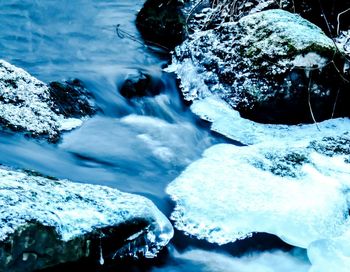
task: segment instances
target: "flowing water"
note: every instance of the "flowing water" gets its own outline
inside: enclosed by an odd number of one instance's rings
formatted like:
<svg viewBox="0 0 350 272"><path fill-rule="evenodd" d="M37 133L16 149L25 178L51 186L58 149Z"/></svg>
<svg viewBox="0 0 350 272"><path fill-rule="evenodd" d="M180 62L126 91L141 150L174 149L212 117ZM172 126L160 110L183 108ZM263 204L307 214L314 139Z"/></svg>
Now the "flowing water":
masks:
<svg viewBox="0 0 350 272"><path fill-rule="evenodd" d="M23 68L33 75L45 82L78 78L82 80L95 97L97 106L101 109L97 115L84 122L83 126L71 132L64 134L61 141L55 145L17 135L5 133L0 134L0 164L35 170L47 175L83 182L111 186L127 192L142 194L150 198L167 215L171 213L172 205L164 191L166 186L189 164L200 157L201 153L210 146L223 140L210 133L207 129L183 104L177 90L175 77L162 72L162 68L167 62L166 56L162 56L150 50L141 42L116 36L115 26L119 24L121 28L141 40L134 23L135 17L144 0L77 0L73 1L33 0L0 0L0 57L17 66ZM205 266L194 265L192 258L197 259L196 251L183 256L178 252L190 246L211 250L216 247L184 237L181 233L176 233L168 254L155 266L142 264L135 268L132 264L111 271L138 271L142 270L179 271L212 271ZM138 99L130 101L122 97L118 91L126 76L140 70L146 71L156 80L160 81L161 95ZM240 249L248 245L237 244L230 252L239 253ZM207 262L217 262L215 256Z"/></svg>

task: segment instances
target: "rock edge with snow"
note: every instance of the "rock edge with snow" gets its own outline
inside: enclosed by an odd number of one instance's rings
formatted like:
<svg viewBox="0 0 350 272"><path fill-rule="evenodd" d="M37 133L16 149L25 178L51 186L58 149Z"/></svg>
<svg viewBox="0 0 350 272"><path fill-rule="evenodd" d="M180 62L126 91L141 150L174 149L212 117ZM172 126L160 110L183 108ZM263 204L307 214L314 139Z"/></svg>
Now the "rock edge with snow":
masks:
<svg viewBox="0 0 350 272"><path fill-rule="evenodd" d="M173 235L173 229L169 221L155 206L151 201L143 197L121 192L115 189L101 186L74 183L64 180L58 180L38 175L33 172L12 170L1 166L0 171L0 271L31 271L68 262L73 262L84 259L93 259L103 264L105 260L110 261L116 258L130 256L151 258L156 256L157 252L169 242Z"/></svg>

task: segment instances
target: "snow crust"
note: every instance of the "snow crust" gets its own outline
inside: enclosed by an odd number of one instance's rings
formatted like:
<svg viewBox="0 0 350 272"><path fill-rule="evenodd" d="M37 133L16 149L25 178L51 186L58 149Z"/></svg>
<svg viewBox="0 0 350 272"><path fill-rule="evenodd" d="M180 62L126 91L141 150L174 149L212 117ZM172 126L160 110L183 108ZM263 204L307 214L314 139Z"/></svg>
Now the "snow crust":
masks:
<svg viewBox="0 0 350 272"><path fill-rule="evenodd" d="M33 220L47 226L53 226L63 241L69 241L76 237L107 227L116 227L120 224L142 219L148 223L142 235L147 243L141 248L133 248L132 241L126 241L128 248L122 251L132 255L142 251L145 256L150 258L156 256L158 250L167 244L173 235L173 229L170 223L151 201L143 197L122 192L106 187L94 185L73 183L66 180L56 180L40 176L36 174L12 170L0 167L0 241L4 241L21 226Z"/></svg>
<svg viewBox="0 0 350 272"><path fill-rule="evenodd" d="M281 140L281 143L265 143L258 145L239 147L227 144L216 145L205 151L203 158L190 165L180 176L168 186L167 192L177 204L172 216L177 228L201 239L206 239L210 242L224 244L248 237L254 232L266 232L276 235L288 243L306 249L310 243L316 240L335 237L342 234L348 226L348 193L350 173L350 167L341 156L327 157L312 150L307 154L303 153L310 143L303 141L290 144Z"/></svg>
<svg viewBox="0 0 350 272"><path fill-rule="evenodd" d="M319 139L323 137L330 136L339 135L348 131L350 127L350 119L346 118L340 118L328 120L315 124L287 125L278 125L257 123L241 117L238 111L234 110L223 100L215 96L211 96L204 99L195 101L194 101L190 109L201 118L212 123L211 129L229 138L240 142L247 145L265 142L275 142L294 141L306 139Z"/></svg>
<svg viewBox="0 0 350 272"><path fill-rule="evenodd" d="M213 146L204 152L203 158L193 163L167 187L167 192L177 204L171 217L175 222L176 228L196 237L213 243L224 244L248 237L255 232L266 232L276 235L289 244L308 249L308 255L312 265L311 271L347 271L349 267L350 247L346 244L349 238L350 178L350 156L349 137L350 119L340 118L307 125L272 125L258 123L242 118L236 108L250 109L254 106L249 100L250 95L258 101L274 101L276 93L288 95L286 91L292 83L288 78L282 82L275 80L296 68L302 68L308 78L310 69L318 69L322 73L322 68L330 63L330 58L337 51L334 42L323 33L321 29L297 15L280 10L269 10L246 16L235 23L222 24L215 29L204 30L199 27L184 43L175 49L172 64L165 70L176 73L181 82L180 87L186 100L192 101L191 110L201 118L210 122L212 130L248 146L239 147L227 144ZM349 33L342 33L336 42L342 53L347 53ZM321 97L329 96L329 90L320 84L313 91ZM347 71L350 65L346 63L343 70Z"/></svg>
<svg viewBox="0 0 350 272"><path fill-rule="evenodd" d="M35 136L40 135L46 135L50 138L57 138L60 130L68 130L82 124L75 121L68 119L62 115L57 113L53 110L53 102L51 101L48 86L22 69L14 66L5 61L0 59L0 120L1 124L12 129L24 131Z"/></svg>
<svg viewBox="0 0 350 272"><path fill-rule="evenodd" d="M309 272L328 272L330 271L345 272L349 271L350 263L350 248L349 244L350 234L350 229L342 235L331 239L325 239L316 241L311 244L308 249L308 256L312 264L312 266Z"/></svg>

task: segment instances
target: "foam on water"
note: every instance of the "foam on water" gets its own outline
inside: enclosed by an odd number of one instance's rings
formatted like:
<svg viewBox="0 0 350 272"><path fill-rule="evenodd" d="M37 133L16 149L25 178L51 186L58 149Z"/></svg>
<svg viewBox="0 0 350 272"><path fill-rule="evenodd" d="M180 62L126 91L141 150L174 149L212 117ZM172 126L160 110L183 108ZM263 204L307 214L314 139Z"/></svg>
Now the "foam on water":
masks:
<svg viewBox="0 0 350 272"><path fill-rule="evenodd" d="M154 269L151 271L155 272L172 271L172 272L189 271L193 269L198 272L249 272L253 271L262 272L307 272L310 266L303 253L295 251L291 253L288 253L280 251L276 251L251 254L240 258L230 256L227 254L196 249L192 249L182 253L174 252L175 264L166 266L165 268Z"/></svg>

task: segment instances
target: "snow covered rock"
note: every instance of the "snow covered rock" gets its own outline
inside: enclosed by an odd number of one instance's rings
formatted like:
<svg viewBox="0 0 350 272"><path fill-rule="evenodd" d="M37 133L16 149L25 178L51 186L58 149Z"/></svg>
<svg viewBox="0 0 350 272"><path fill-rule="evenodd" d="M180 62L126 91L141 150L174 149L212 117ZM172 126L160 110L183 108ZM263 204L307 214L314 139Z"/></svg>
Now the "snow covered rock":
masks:
<svg viewBox="0 0 350 272"><path fill-rule="evenodd" d="M176 48L172 64L167 70L176 72L181 81L181 85L185 99L190 100L201 99L213 94L221 97L232 107L239 110L242 116L257 121L267 123L294 123L319 121L336 116L346 116L350 114L347 105L349 101L349 84L344 78L345 74L341 75L346 61L338 52L334 42L324 34L320 28L297 15L278 9L259 12L243 17L236 23L223 23L217 28L205 31L197 31L184 43Z"/></svg>
<svg viewBox="0 0 350 272"><path fill-rule="evenodd" d="M295 141L265 142L256 145L240 147L226 144L217 145L210 148L204 153L203 158L193 163L176 179L167 187L167 192L176 203L176 207L172 215L176 228L201 239L205 239L213 243L224 244L248 237L254 232L264 232L276 235L289 244L304 248L308 247L312 242L322 239L331 239L343 234L349 227L350 167L348 157L350 153L350 137L347 132L337 137L310 138L306 136L304 139Z"/></svg>
<svg viewBox="0 0 350 272"><path fill-rule="evenodd" d="M31 271L56 265L61 263L72 262L88 258L98 261L102 264L106 261L113 261L113 259L126 256L151 258L156 256L157 252L169 242L173 234L173 229L170 223L151 201L143 197L125 193L107 187L84 184L78 184L63 180L58 180L42 176L32 172L17 171L0 167L0 271Z"/></svg>
<svg viewBox="0 0 350 272"><path fill-rule="evenodd" d="M3 60L0 60L0 123L1 127L6 128L16 131L22 131L28 135L36 137L39 136L44 136L53 141L57 140L61 131L81 124L81 120L76 118L92 113L92 106L86 101L79 102L81 96L77 94L77 88L71 88L69 93L63 88L64 84L58 85L58 83L54 83L49 87L41 81L33 77L22 69L16 67ZM69 107L82 109L81 105L85 105L85 108L89 108L89 111L86 110L79 113L68 111Z"/></svg>

